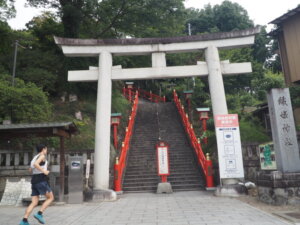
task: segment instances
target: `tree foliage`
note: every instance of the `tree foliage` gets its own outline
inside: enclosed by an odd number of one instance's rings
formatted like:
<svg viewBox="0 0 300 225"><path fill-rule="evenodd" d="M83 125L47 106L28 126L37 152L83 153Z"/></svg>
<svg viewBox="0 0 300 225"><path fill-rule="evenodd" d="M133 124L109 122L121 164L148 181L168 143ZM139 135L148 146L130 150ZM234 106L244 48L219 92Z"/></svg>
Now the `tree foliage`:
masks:
<svg viewBox="0 0 300 225"><path fill-rule="evenodd" d="M0 21L2 21L2 22L7 20L8 19L15 17L16 11L14 5L15 0L0 0Z"/></svg>
<svg viewBox="0 0 300 225"><path fill-rule="evenodd" d="M49 121L51 114L51 105L48 100L47 96L42 90L32 83L26 83L20 79L15 79L15 86L11 86L11 77L7 75L0 74L0 120L11 119L15 123L30 122L34 122Z"/></svg>
<svg viewBox="0 0 300 225"><path fill-rule="evenodd" d="M216 5L212 7L210 4L206 5L203 9L198 12L198 16L194 16L187 22L191 24L192 34L196 34L212 32L224 32L236 30L241 30L249 28L254 26L253 21L250 20L247 11L237 3L233 3L227 0L224 0L220 5Z"/></svg>
<svg viewBox="0 0 300 225"><path fill-rule="evenodd" d="M170 31L178 33L182 29L180 19L183 19L183 10L184 12L183 0L166 0L162 1L158 0L112 0L108 1L86 0L27 0L31 6L40 7L49 7L56 8L64 26L64 35L67 37L112 37L119 37L125 35L129 35L142 37L157 36L157 35L162 36L170 35Z"/></svg>

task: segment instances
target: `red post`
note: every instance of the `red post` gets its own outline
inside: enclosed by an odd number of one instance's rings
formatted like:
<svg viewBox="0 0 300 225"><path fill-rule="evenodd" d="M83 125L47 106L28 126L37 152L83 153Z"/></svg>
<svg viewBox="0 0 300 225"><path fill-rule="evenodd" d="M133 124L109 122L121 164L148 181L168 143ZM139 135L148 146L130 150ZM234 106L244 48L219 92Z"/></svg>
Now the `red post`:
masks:
<svg viewBox="0 0 300 225"><path fill-rule="evenodd" d="M150 89L150 100L152 103L152 91Z"/></svg>
<svg viewBox="0 0 300 225"><path fill-rule="evenodd" d="M207 188L214 187L213 176L213 165L211 160L209 156L209 153L207 153L206 156L206 184Z"/></svg>
<svg viewBox="0 0 300 225"><path fill-rule="evenodd" d="M208 119L203 119L202 122L202 126L203 132L205 135L207 128L207 122L206 124L207 120ZM203 139L204 144L207 144L208 143L208 139L209 138L205 137Z"/></svg>
<svg viewBox="0 0 300 225"><path fill-rule="evenodd" d="M163 102L166 102L166 97L164 95L163 100Z"/></svg>
<svg viewBox="0 0 300 225"><path fill-rule="evenodd" d="M162 176L161 177L162 183L168 182L167 181L167 177L168 176L164 175Z"/></svg>
<svg viewBox="0 0 300 225"><path fill-rule="evenodd" d="M191 107L190 98L187 99L188 109L189 114L191 110L190 109Z"/></svg>
<svg viewBox="0 0 300 225"><path fill-rule="evenodd" d="M118 173L120 173L119 168L119 161L118 157L116 157L116 161L114 167L114 190L117 191L117 192L122 190L121 187L121 174Z"/></svg>
<svg viewBox="0 0 300 225"><path fill-rule="evenodd" d="M126 97L126 88L124 86L122 92L123 90L123 96Z"/></svg>
<svg viewBox="0 0 300 225"><path fill-rule="evenodd" d="M113 124L114 132L114 146L116 150L118 147L118 140L117 131L117 127L118 125L117 124Z"/></svg>
<svg viewBox="0 0 300 225"><path fill-rule="evenodd" d="M129 90L129 100L131 103L132 99L131 92L131 88L127 89Z"/></svg>

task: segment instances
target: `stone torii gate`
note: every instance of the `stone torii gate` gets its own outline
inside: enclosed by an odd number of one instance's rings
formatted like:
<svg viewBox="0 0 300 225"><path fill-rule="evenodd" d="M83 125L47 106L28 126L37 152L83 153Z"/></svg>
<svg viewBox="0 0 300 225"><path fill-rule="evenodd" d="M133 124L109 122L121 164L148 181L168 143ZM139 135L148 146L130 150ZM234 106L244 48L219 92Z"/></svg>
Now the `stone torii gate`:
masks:
<svg viewBox="0 0 300 225"><path fill-rule="evenodd" d="M209 85L213 111L214 115L223 114L228 114L222 75L228 75L252 73L251 63L229 63L229 61L220 62L218 49L226 49L244 47L254 44L255 34L260 33L260 26L252 29L222 33L217 33L194 36L163 38L142 38L120 39L74 39L55 37L55 41L62 49L64 54L69 57L99 57L99 67L92 67L88 70L80 71L69 71L68 76L68 80L72 82L85 82L98 81L96 117L95 148L94 181L94 190L108 190L109 186L110 124L111 109L112 83L113 80L130 80L153 79L180 78L186 77L207 76ZM195 52L204 49L206 62L197 62L197 65L176 66L168 67L166 63L165 53ZM113 66L113 56L128 55L145 55L152 54L152 67L148 68L142 68L124 69L120 66Z"/></svg>

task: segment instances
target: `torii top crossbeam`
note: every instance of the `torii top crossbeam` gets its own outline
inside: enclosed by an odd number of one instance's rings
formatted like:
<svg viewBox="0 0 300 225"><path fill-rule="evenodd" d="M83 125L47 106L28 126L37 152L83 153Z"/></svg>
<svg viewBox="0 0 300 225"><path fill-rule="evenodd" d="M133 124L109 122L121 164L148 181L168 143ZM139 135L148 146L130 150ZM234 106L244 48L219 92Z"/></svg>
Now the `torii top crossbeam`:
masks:
<svg viewBox="0 0 300 225"><path fill-rule="evenodd" d="M255 28L239 31L207 34L190 36L161 38L138 38L116 39L77 39L54 37L56 44L62 47L63 51L66 56L98 56L100 52L107 51L115 55L139 55L148 54L156 52L174 53L181 52L194 52L200 49L205 49L209 46L214 46L219 49L230 48L234 48L248 46L254 43L254 36L260 32L260 27L255 27Z"/></svg>

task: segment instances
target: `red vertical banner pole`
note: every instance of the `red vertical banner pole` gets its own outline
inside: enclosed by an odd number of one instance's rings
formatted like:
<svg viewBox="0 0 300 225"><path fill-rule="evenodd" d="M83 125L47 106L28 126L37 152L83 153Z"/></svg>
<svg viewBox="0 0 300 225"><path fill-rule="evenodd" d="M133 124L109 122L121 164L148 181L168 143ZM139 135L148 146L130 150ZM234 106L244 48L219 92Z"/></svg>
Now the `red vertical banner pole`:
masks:
<svg viewBox="0 0 300 225"><path fill-rule="evenodd" d="M119 169L119 160L117 156L116 161L114 167L114 190L117 191L117 192L122 190L121 187L121 175Z"/></svg>
<svg viewBox="0 0 300 225"><path fill-rule="evenodd" d="M123 96L126 97L126 90L124 86L123 89Z"/></svg>
<svg viewBox="0 0 300 225"><path fill-rule="evenodd" d="M161 178L162 183L168 182L167 181L167 176L170 175L169 166L169 147L165 142L161 141L156 145L157 162L158 176L162 177Z"/></svg>
<svg viewBox="0 0 300 225"><path fill-rule="evenodd" d="M203 135L204 134L205 134L207 130L207 119L203 119L202 122ZM204 144L207 144L208 143L208 139L206 135L203 140Z"/></svg>
<svg viewBox="0 0 300 225"><path fill-rule="evenodd" d="M113 124L114 132L114 146L116 150L118 147L118 142L117 127L118 125L117 124Z"/></svg>
<svg viewBox="0 0 300 225"><path fill-rule="evenodd" d="M207 188L209 188L214 187L213 176L213 165L211 160L209 156L209 153L207 153L206 156L206 184Z"/></svg>
<svg viewBox="0 0 300 225"><path fill-rule="evenodd" d="M129 87L129 94L128 92L129 96L129 101L131 102L132 101L131 90Z"/></svg>
<svg viewBox="0 0 300 225"><path fill-rule="evenodd" d="M189 114L191 110L190 109L191 107L190 98L187 99L188 109Z"/></svg>

